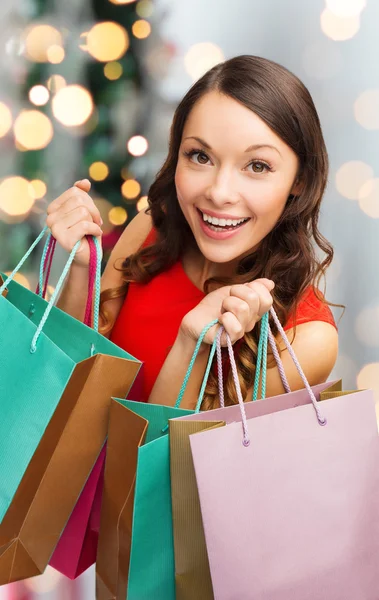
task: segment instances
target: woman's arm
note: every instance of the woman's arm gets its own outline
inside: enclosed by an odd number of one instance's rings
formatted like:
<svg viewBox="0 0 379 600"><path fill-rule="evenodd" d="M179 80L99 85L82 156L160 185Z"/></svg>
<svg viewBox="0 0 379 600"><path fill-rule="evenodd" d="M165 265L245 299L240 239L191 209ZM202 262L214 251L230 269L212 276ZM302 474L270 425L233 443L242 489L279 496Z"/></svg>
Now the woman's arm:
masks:
<svg viewBox="0 0 379 600"><path fill-rule="evenodd" d="M293 329L285 331L297 358L308 381L311 386L319 384L327 380L335 364L338 353L338 334L334 326L328 323L319 321L314 321L296 326L296 337L293 341ZM281 358L286 376L290 387L292 391L304 388L304 384L282 339L277 337L281 351ZM276 364L267 369L267 381L266 398L285 393ZM247 399L251 399L252 387L248 394Z"/></svg>

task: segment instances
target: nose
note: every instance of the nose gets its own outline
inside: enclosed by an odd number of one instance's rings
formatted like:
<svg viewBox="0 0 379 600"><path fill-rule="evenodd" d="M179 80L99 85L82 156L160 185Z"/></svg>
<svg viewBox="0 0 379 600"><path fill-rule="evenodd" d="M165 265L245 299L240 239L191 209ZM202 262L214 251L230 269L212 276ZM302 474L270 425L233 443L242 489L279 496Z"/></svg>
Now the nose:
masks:
<svg viewBox="0 0 379 600"><path fill-rule="evenodd" d="M211 178L208 186L206 190L206 197L215 207L222 207L228 205L234 205L240 200L236 179L231 170L213 168L210 176Z"/></svg>

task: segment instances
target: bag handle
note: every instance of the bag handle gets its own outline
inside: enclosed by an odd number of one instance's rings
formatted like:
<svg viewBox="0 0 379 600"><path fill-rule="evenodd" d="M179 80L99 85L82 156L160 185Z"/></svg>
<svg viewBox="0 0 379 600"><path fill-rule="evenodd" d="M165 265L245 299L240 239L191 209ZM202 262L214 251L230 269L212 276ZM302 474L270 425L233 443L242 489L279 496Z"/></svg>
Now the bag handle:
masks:
<svg viewBox="0 0 379 600"><path fill-rule="evenodd" d="M317 401L309 383L293 350L285 332L273 308L271 308L270 313L274 320L279 332L283 339L287 349L307 390L315 411L319 425L323 426L327 424L326 418L322 416ZM245 406L242 396L232 344L229 336L225 331L229 357L231 367L241 413L243 434L243 445L247 447L250 443ZM224 329L221 325L216 337L216 344L220 345L221 335ZM276 346L274 338L268 324L268 331L271 333L270 342Z"/></svg>
<svg viewBox="0 0 379 600"><path fill-rule="evenodd" d="M50 232L46 240L40 264L39 278L39 282L35 293L45 300L50 275L51 268L56 246L56 240ZM89 276L87 302L86 301L85 315L83 323L92 329L93 315L93 300L96 276L96 271L97 253L95 244L91 236L86 236L89 245L90 251Z"/></svg>
<svg viewBox="0 0 379 600"><path fill-rule="evenodd" d="M31 342L30 352L33 353L37 350L37 343L49 315L59 294L81 242L80 239L75 245L70 254L50 300L48 303L44 313ZM102 253L99 241L95 236L94 241L97 256L96 261L95 290L94 315L94 329L98 332L100 293L101 263L101 257ZM0 295L1 295L28 258L45 234L48 229L46 225L41 232L9 276L0 287Z"/></svg>

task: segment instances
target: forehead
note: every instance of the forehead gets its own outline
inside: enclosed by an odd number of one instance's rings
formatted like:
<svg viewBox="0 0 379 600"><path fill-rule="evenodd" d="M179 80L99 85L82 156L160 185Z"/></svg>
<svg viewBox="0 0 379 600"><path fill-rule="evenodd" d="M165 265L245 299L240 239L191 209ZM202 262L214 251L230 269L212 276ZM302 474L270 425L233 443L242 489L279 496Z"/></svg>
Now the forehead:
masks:
<svg viewBox="0 0 379 600"><path fill-rule="evenodd" d="M227 96L216 91L212 91L203 96L194 106L186 121L183 133L183 137L192 135L200 137L212 147L223 146L232 148L237 147L243 151L251 144L264 143L276 145L280 151L286 148L290 150L283 140L254 112L239 102Z"/></svg>

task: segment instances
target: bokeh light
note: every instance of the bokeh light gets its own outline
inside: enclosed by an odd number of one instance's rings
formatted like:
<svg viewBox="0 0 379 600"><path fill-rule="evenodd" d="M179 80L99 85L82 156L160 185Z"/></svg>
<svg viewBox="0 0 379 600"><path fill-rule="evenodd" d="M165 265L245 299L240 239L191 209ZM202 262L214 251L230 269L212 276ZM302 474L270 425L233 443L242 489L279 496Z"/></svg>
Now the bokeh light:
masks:
<svg viewBox="0 0 379 600"><path fill-rule="evenodd" d="M70 127L82 125L91 117L94 107L91 94L83 87L79 85L69 85L59 90L53 99L52 104L53 113L56 119L64 125Z"/></svg>
<svg viewBox="0 0 379 600"><path fill-rule="evenodd" d="M65 78L61 75L55 74L56 75L52 75L47 81L46 84L49 91L54 94L67 85Z"/></svg>
<svg viewBox="0 0 379 600"><path fill-rule="evenodd" d="M118 79L122 76L123 72L123 68L122 66L119 62L115 61L114 62L110 62L104 65L104 75L110 80L116 80Z"/></svg>
<svg viewBox="0 0 379 600"><path fill-rule="evenodd" d="M339 17L351 17L358 16L362 12L366 5L366 0L326 0L326 5L327 9L334 14Z"/></svg>
<svg viewBox="0 0 379 600"><path fill-rule="evenodd" d="M41 85L34 85L29 91L29 98L30 102L37 106L41 106L46 105L49 99L50 95L49 90L45 86Z"/></svg>
<svg viewBox="0 0 379 600"><path fill-rule="evenodd" d="M23 110L16 119L14 125L14 132L16 141L26 150L39 150L46 147L51 142L54 133L52 124L49 118L41 112L36 110Z"/></svg>
<svg viewBox="0 0 379 600"><path fill-rule="evenodd" d="M220 47L210 42L206 42L193 45L186 54L184 59L185 67L187 71L194 81L201 77L204 73L217 64L224 61L225 59L223 52Z"/></svg>
<svg viewBox="0 0 379 600"><path fill-rule="evenodd" d="M29 183L32 188L32 195L33 193L35 199L41 199L46 195L47 191L47 187L45 183L41 180L35 179L37 180L33 180Z"/></svg>
<svg viewBox="0 0 379 600"><path fill-rule="evenodd" d="M7 215L14 217L25 216L29 213L33 206L35 201L35 196L33 192L33 189L28 180L19 176L11 176L2 180L0 184L0 210Z"/></svg>
<svg viewBox="0 0 379 600"><path fill-rule="evenodd" d="M137 197L140 193L141 189L139 182L133 179L128 179L130 180L127 180L123 183L121 188L122 194L126 199L133 199Z"/></svg>
<svg viewBox="0 0 379 600"><path fill-rule="evenodd" d="M355 333L362 344L371 347L379 347L379 306L373 306L375 307L364 308L359 314L355 322Z"/></svg>
<svg viewBox="0 0 379 600"><path fill-rule="evenodd" d="M362 368L357 377L357 384L359 389L373 389L376 400L379 401L379 363L369 363Z"/></svg>
<svg viewBox="0 0 379 600"><path fill-rule="evenodd" d="M113 206L110 202L104 199L96 196L93 200L99 211L101 217L103 221L102 229L105 234L110 233L114 229L114 225L110 222L109 218L109 214Z"/></svg>
<svg viewBox="0 0 379 600"><path fill-rule="evenodd" d="M48 50L54 46L63 47L63 41L62 34L53 26L45 24L35 24L27 28L24 34L25 54L29 60L37 62L48 62Z"/></svg>
<svg viewBox="0 0 379 600"><path fill-rule="evenodd" d="M127 220L128 216L127 212L125 208L118 206L114 206L109 212L109 219L110 223L116 226L119 226L124 224Z"/></svg>
<svg viewBox="0 0 379 600"><path fill-rule="evenodd" d="M102 22L97 24L88 32L87 39L87 50L96 60L103 62L108 62L117 60L123 56L129 47L129 37L127 32L123 26L114 22Z"/></svg>
<svg viewBox="0 0 379 600"><path fill-rule="evenodd" d="M55 44L55 45L50 46L47 51L47 58L50 63L55 64L57 64L62 63L65 57L65 52L63 47Z"/></svg>
<svg viewBox="0 0 379 600"><path fill-rule="evenodd" d="M343 17L338 16L326 8L321 15L321 28L325 35L336 41L342 41L350 39L359 31L360 25L360 20L359 16Z"/></svg>
<svg viewBox="0 0 379 600"><path fill-rule="evenodd" d="M379 129L379 90L366 90L359 96L354 104L354 112L357 122L366 129L371 130Z"/></svg>
<svg viewBox="0 0 379 600"><path fill-rule="evenodd" d="M10 130L12 126L12 115L10 110L6 104L2 102L0 102L0 138L4 137Z"/></svg>
<svg viewBox="0 0 379 600"><path fill-rule="evenodd" d="M337 171L335 180L337 189L340 194L345 197L352 200L359 200L359 194L362 187L367 181L372 179L374 172L371 166L361 161L357 161L349 161L343 164Z"/></svg>
<svg viewBox="0 0 379 600"><path fill-rule="evenodd" d="M132 26L132 31L134 36L139 39L144 39L148 37L150 35L151 31L151 26L149 22L143 19L140 19L135 22Z"/></svg>
<svg viewBox="0 0 379 600"><path fill-rule="evenodd" d="M109 174L109 169L105 162L98 161L91 164L89 168L89 177L95 181L102 181L106 179L107 178Z"/></svg>
<svg viewBox="0 0 379 600"><path fill-rule="evenodd" d="M121 5L131 4L135 2L137 0L109 0L112 4Z"/></svg>
<svg viewBox="0 0 379 600"><path fill-rule="evenodd" d="M134 156L141 156L145 154L148 148L148 144L147 139L142 136L136 135L138 136L133 136L128 142L127 146L129 153L133 155Z"/></svg>
<svg viewBox="0 0 379 600"><path fill-rule="evenodd" d="M152 16L154 9L153 2L150 0L140 0L137 4L136 8L136 12L140 17L144 18L148 18Z"/></svg>
<svg viewBox="0 0 379 600"><path fill-rule="evenodd" d="M138 201L136 205L138 211L140 211L144 210L149 207L148 202L148 196L142 196Z"/></svg>
<svg viewBox="0 0 379 600"><path fill-rule="evenodd" d="M364 213L370 217L375 219L379 219L379 178L373 178L362 185L362 186L359 192L359 205L361 209Z"/></svg>

